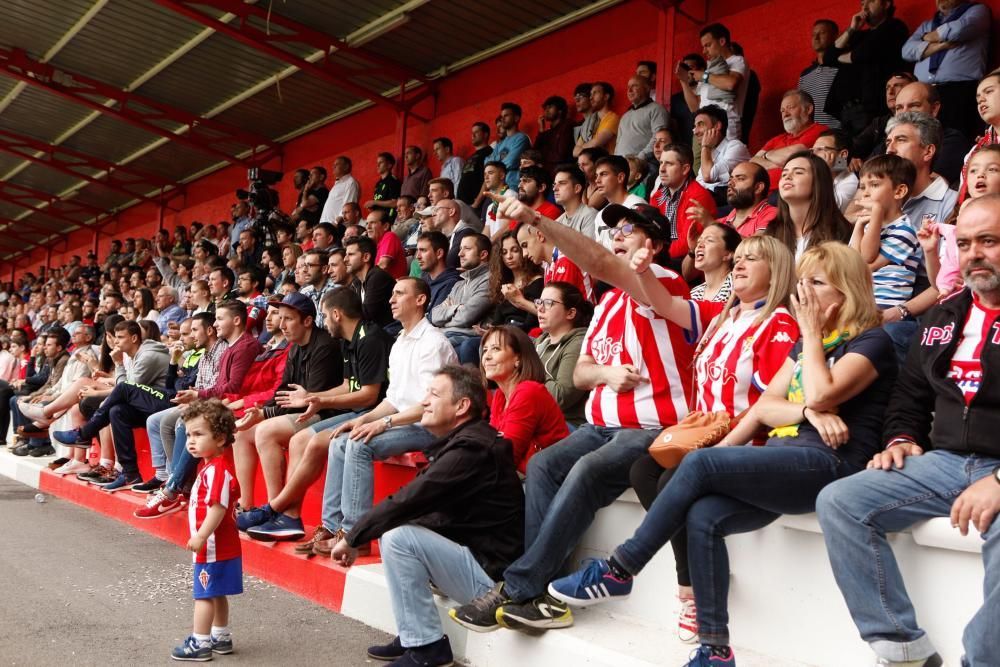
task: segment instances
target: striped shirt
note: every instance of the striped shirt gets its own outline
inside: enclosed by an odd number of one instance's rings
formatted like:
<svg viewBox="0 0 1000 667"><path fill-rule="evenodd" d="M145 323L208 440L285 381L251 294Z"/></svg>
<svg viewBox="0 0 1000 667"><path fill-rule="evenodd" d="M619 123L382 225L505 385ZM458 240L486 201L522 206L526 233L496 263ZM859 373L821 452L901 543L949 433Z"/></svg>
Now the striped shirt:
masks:
<svg viewBox="0 0 1000 667"><path fill-rule="evenodd" d="M907 215L904 214L881 229L880 255L891 262L877 270L872 274L876 304L882 309L888 308L904 303L912 297L914 283L923 263L922 250L913 227Z"/></svg>
<svg viewBox="0 0 1000 667"><path fill-rule="evenodd" d="M606 292L597 308L583 343L582 353L591 356L597 364L604 366L633 365L647 382L642 382L631 390L618 393L602 383L591 390L585 409L588 422L596 426L626 428L661 429L674 424L687 414L691 387L690 371L693 349L685 339L683 329L667 321L620 289L616 288ZM663 286L676 296L688 299L688 290L685 282L677 273L653 264L651 269Z"/></svg>
<svg viewBox="0 0 1000 667"><path fill-rule="evenodd" d="M964 397L966 405L970 404L980 388L983 375L981 360L982 349L987 340L996 345L1000 337L1000 323L996 323L1000 310L985 309L975 297L969 309L959 342L951 358L948 375L956 384Z"/></svg>
<svg viewBox="0 0 1000 667"><path fill-rule="evenodd" d="M826 101L838 72L839 68L815 64L803 71L799 78L797 88L810 94L814 102L814 121L833 129L839 129L841 125L840 121L826 111Z"/></svg>
<svg viewBox="0 0 1000 667"><path fill-rule="evenodd" d="M758 311L732 308L723 322L718 321L722 305L709 302L690 302L692 306L692 336L705 336L695 360L696 409L707 412L725 411L734 416L754 405L784 363L799 337L799 327L787 308L779 307L761 322L757 323Z"/></svg>
<svg viewBox="0 0 1000 667"><path fill-rule="evenodd" d="M580 270L578 266L556 249L553 253L552 261L545 265L544 276L544 284L555 281L566 282L575 286L589 301L593 302L595 298L592 282L589 275Z"/></svg>
<svg viewBox="0 0 1000 667"><path fill-rule="evenodd" d="M198 364L198 368L194 387L197 389L206 389L215 385L218 378L220 363L222 356L229 346L229 342L225 339L219 338L214 345L203 353Z"/></svg>
<svg viewBox="0 0 1000 667"><path fill-rule="evenodd" d="M219 455L203 463L192 489L188 509L188 518L191 537L195 535L203 524L212 505L218 504L226 508L226 514L219 526L207 539L204 547L192 557L195 563L211 563L241 557L240 539L236 523L236 501L239 496L239 486L231 466L225 455Z"/></svg>

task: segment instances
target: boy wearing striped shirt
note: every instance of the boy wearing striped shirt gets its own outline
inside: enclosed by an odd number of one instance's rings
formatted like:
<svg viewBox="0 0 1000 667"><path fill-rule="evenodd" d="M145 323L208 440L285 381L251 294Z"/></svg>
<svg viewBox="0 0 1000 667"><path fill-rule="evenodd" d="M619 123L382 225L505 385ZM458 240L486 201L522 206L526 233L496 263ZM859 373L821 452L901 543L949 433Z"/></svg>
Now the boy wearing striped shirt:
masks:
<svg viewBox="0 0 1000 667"><path fill-rule="evenodd" d="M229 608L227 596L243 593L241 549L235 518L236 501L239 496L239 488L234 471L223 451L235 440L235 417L218 399L195 401L182 413L187 433L187 448L193 457L204 459L191 492L188 512L191 535L186 547L194 553L193 596L195 600L193 632L182 644L174 649L171 658L181 661L210 661L214 653L228 654L233 652L232 636L228 626Z"/></svg>
<svg viewBox="0 0 1000 667"><path fill-rule="evenodd" d="M914 225L902 211L902 207L912 194L916 173L913 163L896 155L883 155L868 160L862 168L861 177L862 196L861 203L862 210L857 219L850 245L858 250L871 269L876 303L881 310L899 309L903 319L908 319L909 313L904 305L913 295L915 281L922 270L923 256Z"/></svg>

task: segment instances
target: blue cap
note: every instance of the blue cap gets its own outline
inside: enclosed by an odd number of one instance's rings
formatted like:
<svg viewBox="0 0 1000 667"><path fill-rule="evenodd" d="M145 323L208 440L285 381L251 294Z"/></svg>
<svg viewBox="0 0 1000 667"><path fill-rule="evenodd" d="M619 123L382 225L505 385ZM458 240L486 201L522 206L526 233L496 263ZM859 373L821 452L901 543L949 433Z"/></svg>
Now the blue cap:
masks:
<svg viewBox="0 0 1000 667"><path fill-rule="evenodd" d="M314 303L309 297L298 292L294 292L285 296L282 300L279 306L292 308L298 311L304 316L311 317L315 320L316 316L316 311Z"/></svg>

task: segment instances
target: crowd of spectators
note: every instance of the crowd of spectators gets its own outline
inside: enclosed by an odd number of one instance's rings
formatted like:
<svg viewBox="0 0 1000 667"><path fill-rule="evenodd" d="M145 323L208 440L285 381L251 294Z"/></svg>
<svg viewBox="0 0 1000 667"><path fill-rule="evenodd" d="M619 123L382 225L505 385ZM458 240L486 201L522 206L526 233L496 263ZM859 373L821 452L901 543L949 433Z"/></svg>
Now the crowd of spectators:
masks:
<svg viewBox="0 0 1000 667"><path fill-rule="evenodd" d="M983 3L937 0L934 16L912 31L894 15L893 0L866 0L845 24L819 19L810 33L815 57L777 107L783 131L759 146L748 144L761 86L752 61L723 24L701 29L702 53L687 54L674 68L680 90L665 106L653 98L657 64L643 60L618 83L586 82L542 102L535 139L521 130L524 108L504 101L496 118L471 125L471 152L449 136L406 148L400 163L389 151L373 155L379 181L359 184L349 157L294 173L297 200L262 226L250 201L235 201L230 220L113 241L109 253L30 273L0 289L0 437L16 456L59 456L48 467L112 492L149 494L137 518L154 520L183 508L195 474L180 405L218 397L237 417L233 455L239 487L238 528L254 540L299 542L296 552L351 564L379 538L399 636L369 654L397 665L451 665L451 649L434 604L435 591L456 601L450 617L473 630L561 628L573 624L571 608L629 594L633 578L669 540L677 563L680 639L701 644L690 665L735 665L727 628L725 535L760 528L785 513L819 512L838 582L861 633L885 665L941 665L915 617L885 535L922 518L949 514L963 534L971 521L985 539L986 600L963 640L969 665L989 664L1000 651L995 631L1000 543L992 518L1000 509L1000 452L987 435L1000 399L988 363L1000 341L1000 74L986 63L991 13ZM556 579L594 516L632 486L649 514L629 540L576 574ZM726 414L734 420L721 441L666 468L646 452L659 434L695 411ZM425 455L423 472L393 497L374 504L374 462L408 452ZM308 537L301 516L307 489L324 474L322 521ZM132 429L147 428L153 477L142 479ZM613 109L621 85L629 104L620 116ZM254 488L259 468L267 489Z"/></svg>

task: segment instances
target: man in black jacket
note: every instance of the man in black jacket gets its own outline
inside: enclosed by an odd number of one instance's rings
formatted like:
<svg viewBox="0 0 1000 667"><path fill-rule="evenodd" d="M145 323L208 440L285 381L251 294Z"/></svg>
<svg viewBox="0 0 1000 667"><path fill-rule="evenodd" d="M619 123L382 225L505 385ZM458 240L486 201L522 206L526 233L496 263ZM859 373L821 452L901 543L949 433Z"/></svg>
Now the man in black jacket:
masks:
<svg viewBox="0 0 1000 667"><path fill-rule="evenodd" d="M869 470L828 485L816 503L835 576L860 633L882 660L879 664L935 667L942 663L925 631L920 626L885 534L902 531L918 521L949 515L953 526L966 536L970 522L981 535L985 571L984 604L964 630L965 665L995 664L1000 642L1000 526L993 520L1000 510L1000 398L1000 254L1000 194L972 200L959 216L956 232L960 266L967 287L943 301L924 316L920 337L915 337L888 408L884 434L886 448L869 463Z"/></svg>
<svg viewBox="0 0 1000 667"><path fill-rule="evenodd" d="M366 513L333 549L332 558L347 567L358 557L358 547L378 538L399 635L387 645L370 647L369 656L383 660L394 660L391 665L451 665L452 654L448 638L444 634L429 582L462 605L493 589L505 568L523 552L524 497L513 461L511 444L481 418L486 408L486 395L478 370L453 365L442 368L435 376L424 399L421 426L440 438L426 449L429 464L413 481Z"/></svg>

